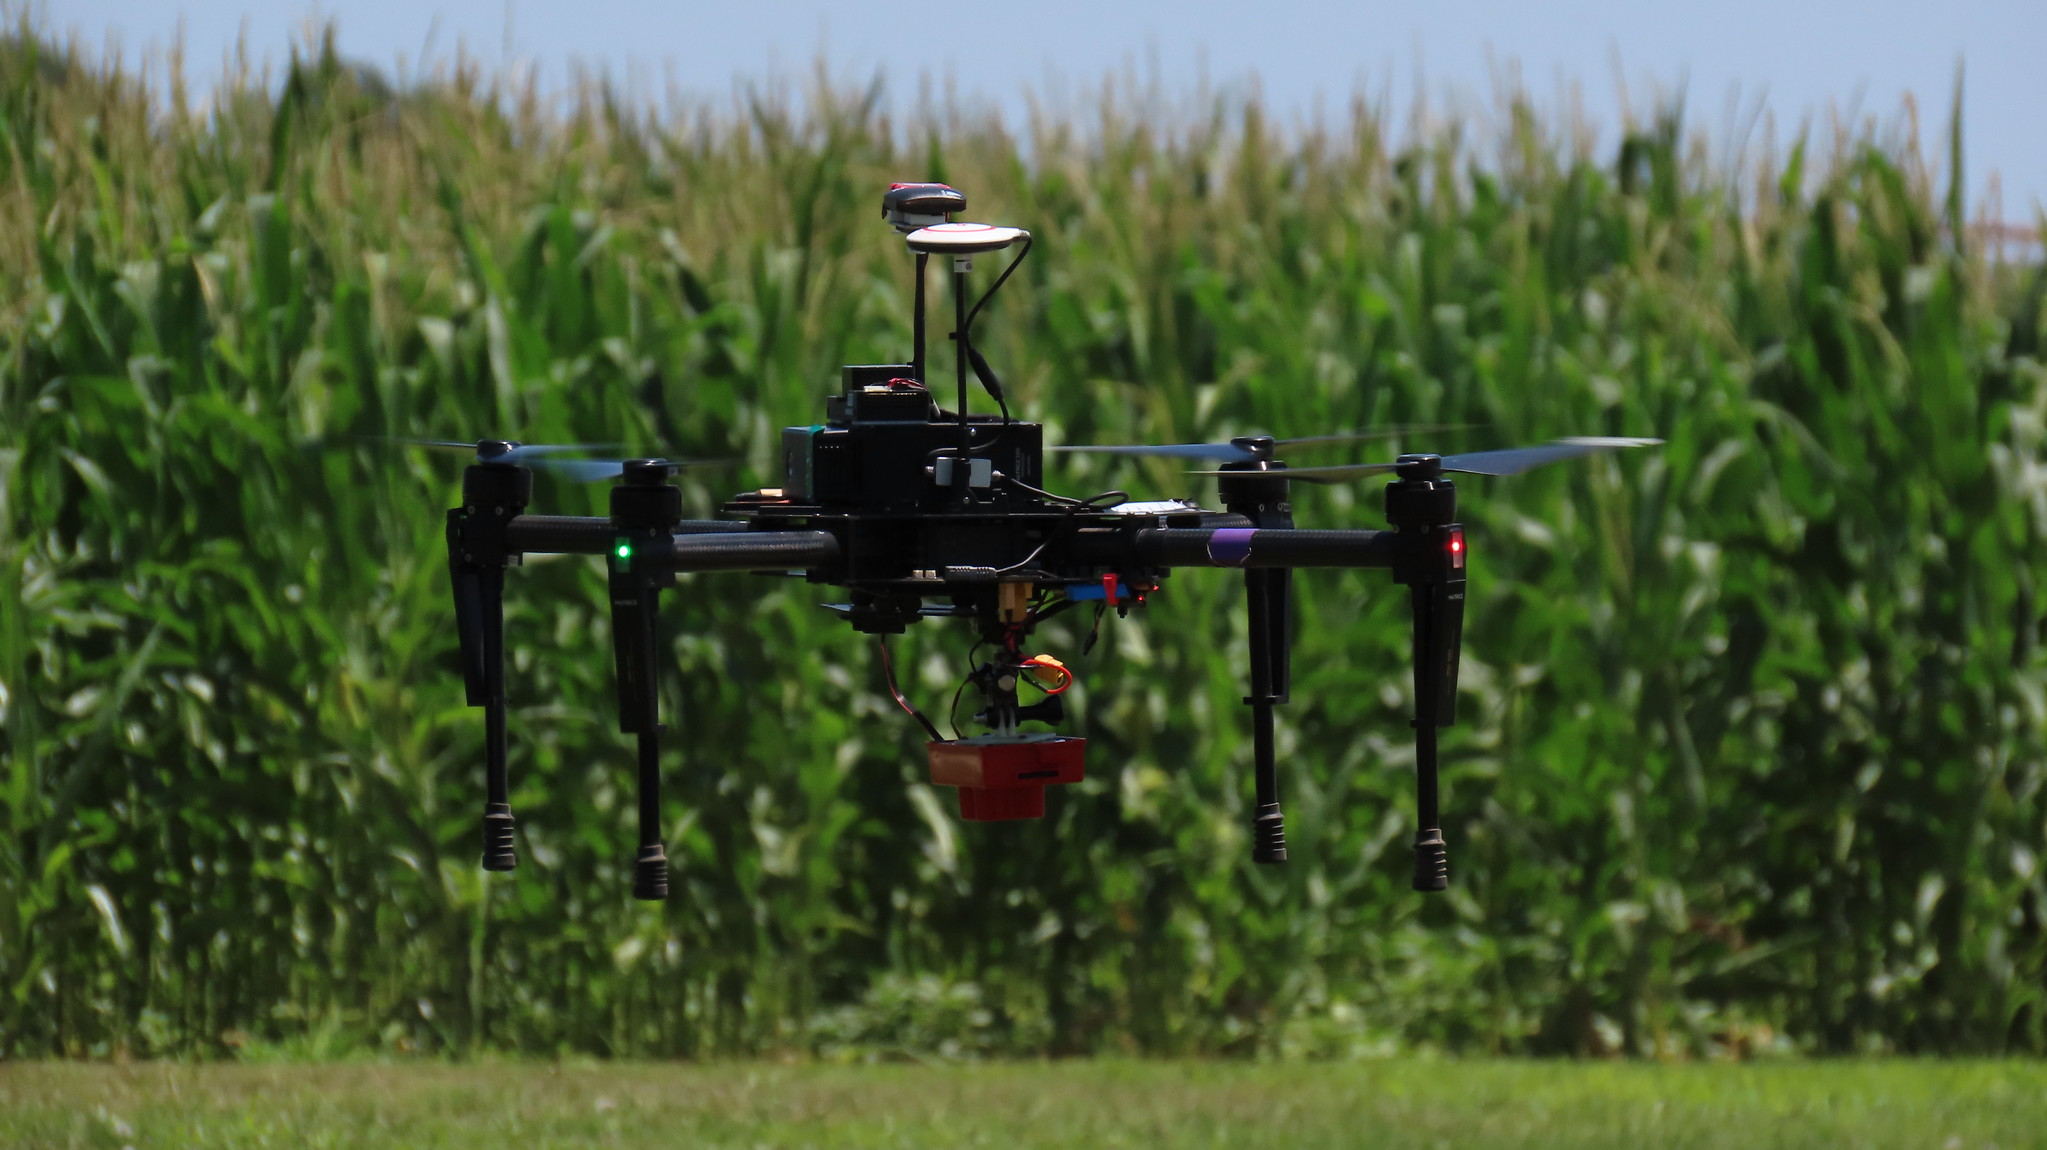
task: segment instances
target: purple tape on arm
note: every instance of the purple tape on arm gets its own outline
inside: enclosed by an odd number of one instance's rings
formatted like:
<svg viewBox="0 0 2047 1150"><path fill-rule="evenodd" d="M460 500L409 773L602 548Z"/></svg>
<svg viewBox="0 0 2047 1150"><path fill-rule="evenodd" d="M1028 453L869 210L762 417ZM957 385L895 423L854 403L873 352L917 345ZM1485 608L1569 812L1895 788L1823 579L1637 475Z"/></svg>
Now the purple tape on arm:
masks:
<svg viewBox="0 0 2047 1150"><path fill-rule="evenodd" d="M1253 537L1257 533L1256 529L1231 529L1215 530L1208 543L1208 556L1217 566L1232 567L1244 567L1250 558Z"/></svg>

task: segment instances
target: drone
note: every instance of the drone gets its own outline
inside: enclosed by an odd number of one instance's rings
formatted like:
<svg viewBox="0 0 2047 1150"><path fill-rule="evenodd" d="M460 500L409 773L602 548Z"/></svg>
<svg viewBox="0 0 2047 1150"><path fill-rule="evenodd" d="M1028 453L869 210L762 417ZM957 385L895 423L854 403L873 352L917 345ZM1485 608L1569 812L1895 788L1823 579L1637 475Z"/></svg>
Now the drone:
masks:
<svg viewBox="0 0 2047 1150"><path fill-rule="evenodd" d="M462 479L462 505L447 512L447 541L466 699L486 720L482 868L506 872L516 867L514 818L509 803L503 607L507 570L531 554L603 556L607 565L620 732L637 738L638 832L633 897L664 900L670 876L660 833L662 731L658 708L658 599L682 571L795 575L842 591L845 601L826 605L859 632L878 636L889 694L926 731L930 782L956 789L961 819L992 822L1043 817L1046 787L1082 781L1086 739L1056 732L1074 674L1058 657L1030 652L1032 630L1069 609L1127 612L1146 603L1174 568L1234 568L1244 573L1254 784L1251 857L1262 865L1288 859L1275 759L1274 710L1289 701L1294 568L1386 568L1411 601L1417 825L1413 889L1446 890L1450 866L1439 813L1438 732L1454 723L1469 552L1450 474L1501 476L1604 450L1655 445L1660 439L1592 437L1465 454L1404 454L1389 462L1290 468L1276 454L1284 446L1367 436L1239 437L1223 443L1062 447L1049 450L1174 458L1214 466L1189 473L1217 479L1220 511L1183 500L1133 501L1121 490L1081 500L1047 489L1042 425L1012 418L999 379L971 341L974 321L1031 250L1026 229L953 221L967 207L964 193L941 183L897 183L883 194L883 215L916 259L911 361L846 367L821 424L783 429L781 486L736 494L713 520L685 520L675 461L570 459L580 448L496 440L426 443L476 452ZM897 688L886 639L929 617L968 620L987 652L961 683L982 701L972 717L985 733L950 739ZM1296 528L1287 496L1292 482L1339 483L1384 474L1387 529ZM926 376L926 274L933 257L952 261L957 402L948 412ZM615 482L605 518L530 512L535 467ZM974 258L1014 249L1007 267L970 307ZM998 413L969 413L969 372L997 404Z"/></svg>

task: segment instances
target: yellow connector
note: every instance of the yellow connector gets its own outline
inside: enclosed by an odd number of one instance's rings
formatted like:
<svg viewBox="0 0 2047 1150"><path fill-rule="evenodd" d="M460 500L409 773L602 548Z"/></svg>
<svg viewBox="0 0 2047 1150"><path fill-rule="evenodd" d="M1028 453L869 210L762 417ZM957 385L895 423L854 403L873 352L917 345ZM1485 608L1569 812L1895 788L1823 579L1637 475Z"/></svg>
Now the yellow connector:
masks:
<svg viewBox="0 0 2047 1150"><path fill-rule="evenodd" d="M1035 584L1027 582L1000 584L998 592L998 612L1000 620L1006 623L1022 623L1028 615L1028 605Z"/></svg>

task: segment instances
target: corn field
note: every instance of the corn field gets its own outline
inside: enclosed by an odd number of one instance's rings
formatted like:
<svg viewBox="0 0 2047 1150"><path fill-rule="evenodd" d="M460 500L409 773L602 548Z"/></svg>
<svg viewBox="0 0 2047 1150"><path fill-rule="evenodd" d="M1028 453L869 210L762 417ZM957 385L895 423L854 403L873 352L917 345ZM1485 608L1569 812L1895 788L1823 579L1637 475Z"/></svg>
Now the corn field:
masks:
<svg viewBox="0 0 2047 1150"><path fill-rule="evenodd" d="M0 1054L104 1057L378 1049L692 1056L1131 1053L1349 1057L1399 1050L1733 1057L1772 1051L2047 1052L2047 668L2037 578L2047 526L2047 277L1970 248L1965 191L1933 173L1910 134L1708 156L1673 109L1602 151L1512 99L1489 126L1400 127L1363 105L1335 124L1282 131L1252 101L1163 115L1109 87L1084 121L1004 125L957 110L897 119L877 91L818 87L653 111L596 81L560 100L465 64L400 90L316 47L278 78L228 77L205 104L23 32L0 47ZM691 516L778 478L778 429L814 421L842 363L899 362L909 344L910 263L874 205L901 178L956 183L979 219L1031 228L1039 247L976 330L1020 411L1062 443L1175 442L1413 424L1453 425L1368 451L1482 449L1581 434L1664 436L1662 449L1461 485L1473 560L1460 723L1444 742L1448 896L1408 891L1412 779L1405 596L1375 571L1302 576L1294 690L1278 734L1293 863L1252 867L1241 587L1224 573L1183 572L1073 664L1091 778L1053 794L1044 822L968 826L924 779L920 732L888 702L874 645L817 607L824 589L739 575L687 577L666 612L670 901L631 901L631 750L616 732L604 573L580 558L513 570L507 616L519 871L478 870L483 722L463 701L442 534L462 460L389 445L393 437L628 443L649 454L735 462L683 476ZM938 712L965 670L967 631L932 619L895 642L905 691ZM1215 496L1164 462L1071 457L1049 467L1057 491ZM1383 526L1376 485L1295 490L1304 526ZM541 478L535 510L600 515L605 490ZM1053 625L1044 649L1075 655L1085 628Z"/></svg>

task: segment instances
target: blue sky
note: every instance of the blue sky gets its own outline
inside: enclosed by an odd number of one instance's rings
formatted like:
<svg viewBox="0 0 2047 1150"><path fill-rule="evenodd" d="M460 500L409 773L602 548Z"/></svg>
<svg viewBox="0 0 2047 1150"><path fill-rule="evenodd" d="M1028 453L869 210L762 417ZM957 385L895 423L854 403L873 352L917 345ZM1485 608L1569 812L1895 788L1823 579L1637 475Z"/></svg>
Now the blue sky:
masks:
<svg viewBox="0 0 2047 1150"><path fill-rule="evenodd" d="M289 0L51 0L39 10L44 25L137 60L183 33L191 78L203 84L241 37L254 57L280 59L310 21L333 20L343 52L393 70L452 55L459 45L483 61L533 63L545 84L567 84L573 61L636 79L652 94L672 81L687 92L722 98L737 82L804 77L821 55L844 81L882 75L897 107L917 98L923 78L948 83L966 99L1021 118L1030 92L1072 108L1104 76L1129 73L1175 97L1208 87L1239 91L1253 82L1283 116L1342 111L1357 90L1404 110L1419 89L1438 107L1488 104L1503 65L1513 62L1530 94L1552 106L1574 87L1588 119L1612 132L1626 98L1639 112L1659 93L1685 92L1693 126L1720 141L1761 101L1785 136L1803 120L1825 126L1838 114L1894 121L1907 94L1917 96L1928 151L1940 149L1958 61L1966 61L1965 131L1969 199L1981 201L1991 172L2001 174L2005 218L2027 224L2047 194L2047 72L2038 61L2047 39L2047 0L1987 0L1942 5L1919 0L1738 0L1677 6L1650 0L1455 0L1226 4L1210 0L1039 0L1027 4L726 0L358 0L321 7Z"/></svg>

